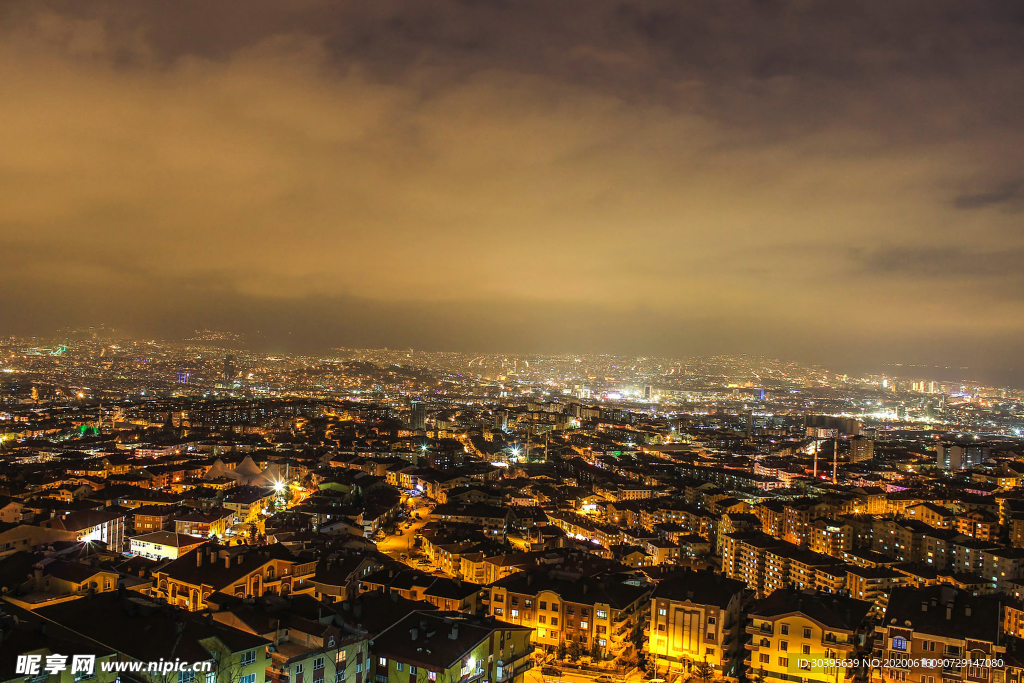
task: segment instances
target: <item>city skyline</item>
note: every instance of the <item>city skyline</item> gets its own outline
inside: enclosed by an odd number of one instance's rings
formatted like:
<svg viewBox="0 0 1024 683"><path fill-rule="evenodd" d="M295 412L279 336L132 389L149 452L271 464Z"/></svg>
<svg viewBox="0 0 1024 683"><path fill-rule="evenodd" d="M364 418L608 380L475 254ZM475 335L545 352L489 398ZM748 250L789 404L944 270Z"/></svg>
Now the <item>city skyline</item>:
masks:
<svg viewBox="0 0 1024 683"><path fill-rule="evenodd" d="M587 3L331 3L176 3L174 8L113 3L9 2L0 11L0 87L7 123L0 132L5 267L0 275L1 334L45 334L57 327L105 322L140 336L175 337L202 326L260 335L274 348L317 352L339 345L678 355L750 352L838 366L895 362L1013 369L1024 348L1020 222L1024 170L1011 150L1021 146L1022 11L1018 3L870 2L823 9L795 2Z"/></svg>
<svg viewBox="0 0 1024 683"><path fill-rule="evenodd" d="M79 342L101 348L120 349L125 345L152 345L156 348L196 349L225 354L233 361L232 351L241 351L255 358L291 357L309 362L324 361L336 362L340 359L360 357L386 357L395 362L416 365L433 356L449 356L472 360L470 367L476 362L508 362L582 358L618 359L609 362L658 362L680 370L691 364L700 365L709 361L722 363L725 369L740 361L811 368L836 378L848 377L852 379L875 378L995 387L1007 389L1024 389L1024 381L1014 369L890 362L879 362L847 367L816 363L803 363L793 358L750 353L675 356L572 352L524 352L453 348L373 347L352 347L340 346L320 352L296 352L262 345L260 339L249 335L210 330L195 330L188 335L173 339L132 338L119 331L102 326L67 329L53 335L0 338L0 351L6 349L15 354L20 350L30 355L63 355L69 343Z"/></svg>

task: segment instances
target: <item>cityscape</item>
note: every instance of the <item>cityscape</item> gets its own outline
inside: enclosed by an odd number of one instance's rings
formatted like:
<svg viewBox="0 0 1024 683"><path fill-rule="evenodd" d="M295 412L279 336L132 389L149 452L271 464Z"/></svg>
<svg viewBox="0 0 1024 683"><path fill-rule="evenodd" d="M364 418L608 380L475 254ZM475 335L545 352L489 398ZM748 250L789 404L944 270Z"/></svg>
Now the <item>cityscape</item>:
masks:
<svg viewBox="0 0 1024 683"><path fill-rule="evenodd" d="M0 484L3 488L0 574L7 618L2 646L12 657L38 655L41 666L71 652L124 664L190 656L210 669L134 674L142 680L191 680L198 675L242 681L388 681L422 673L426 680L520 682L779 680L902 681L940 667L944 680L996 680L1024 673L1024 632L1024 390L929 378L922 369L859 377L787 361L746 355L678 359L591 355L524 356L380 349L336 349L326 356L257 353L228 334L202 331L176 342L126 340L100 328L68 331L64 338L4 338L0 344ZM94 671L70 674L76 680L132 675Z"/></svg>
<svg viewBox="0 0 1024 683"><path fill-rule="evenodd" d="M290 0L3 0L0 20L0 683L1024 683L1024 56L1024 3L1019 0Z"/></svg>

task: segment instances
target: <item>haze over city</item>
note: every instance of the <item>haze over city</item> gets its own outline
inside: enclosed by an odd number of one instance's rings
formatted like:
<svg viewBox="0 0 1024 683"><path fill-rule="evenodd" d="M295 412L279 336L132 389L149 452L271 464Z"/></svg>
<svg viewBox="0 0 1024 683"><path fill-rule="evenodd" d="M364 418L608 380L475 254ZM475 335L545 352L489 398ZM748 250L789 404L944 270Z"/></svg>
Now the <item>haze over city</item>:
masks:
<svg viewBox="0 0 1024 683"><path fill-rule="evenodd" d="M277 350L323 351L336 346L653 355L756 353L843 366L903 362L1012 370L1022 349L1021 252L1022 148L1022 7L1016 2L860 2L826 6L799 2L417 2L340 3L309 1L204 3L6 2L0 10L0 75L4 258L0 281L1 333L46 335L64 326L106 323L140 337L179 338L202 326L259 335Z"/></svg>

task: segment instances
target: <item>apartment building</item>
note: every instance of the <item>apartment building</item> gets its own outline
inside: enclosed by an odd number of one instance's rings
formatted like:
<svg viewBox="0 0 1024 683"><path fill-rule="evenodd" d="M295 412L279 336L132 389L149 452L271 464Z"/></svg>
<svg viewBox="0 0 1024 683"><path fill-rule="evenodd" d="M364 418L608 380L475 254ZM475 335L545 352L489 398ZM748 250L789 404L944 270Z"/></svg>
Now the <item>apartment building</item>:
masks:
<svg viewBox="0 0 1024 683"><path fill-rule="evenodd" d="M207 601L214 592L241 597L258 597L268 593L283 595L313 591L312 579L315 574L316 563L315 559L297 557L281 545L254 547L241 546L227 547L206 543L155 571L153 595L173 605L191 611L203 610L209 606Z"/></svg>
<svg viewBox="0 0 1024 683"><path fill-rule="evenodd" d="M658 666L682 673L691 672L695 664L706 661L722 676L735 676L743 652L741 639L742 623L741 613L745 585L740 581L728 578L717 572L684 570L660 581L651 597L651 612L648 649Z"/></svg>
<svg viewBox="0 0 1024 683"><path fill-rule="evenodd" d="M562 643L574 643L585 652L597 652L604 656L618 656L629 648L633 640L646 624L651 588L618 575L592 577L573 572L532 570L511 575L490 585L489 614L503 622L535 628L534 643L552 652Z"/></svg>
<svg viewBox="0 0 1024 683"><path fill-rule="evenodd" d="M890 664L897 663L903 666L888 666L871 672L872 680L887 682L954 683L958 681L971 681L975 683L1003 683L1003 671L1000 667L982 666L959 666L961 659L981 661L1001 658L1007 648L1001 643L1002 611L998 598L974 595L947 585L921 588L895 588L891 593L883 621L875 635L875 656Z"/></svg>
<svg viewBox="0 0 1024 683"><path fill-rule="evenodd" d="M853 660L868 646L867 635L870 628L868 618L872 603L842 596L781 588L751 607L746 632L751 636L745 647L751 652L746 661L748 678L806 683L832 683L856 680L860 672L857 667L821 666L828 660Z"/></svg>
<svg viewBox="0 0 1024 683"><path fill-rule="evenodd" d="M413 612L373 639L370 665L373 683L441 683L487 681L495 683L521 683L526 673L532 666L530 635L531 629L501 622L493 619L473 618L451 612Z"/></svg>

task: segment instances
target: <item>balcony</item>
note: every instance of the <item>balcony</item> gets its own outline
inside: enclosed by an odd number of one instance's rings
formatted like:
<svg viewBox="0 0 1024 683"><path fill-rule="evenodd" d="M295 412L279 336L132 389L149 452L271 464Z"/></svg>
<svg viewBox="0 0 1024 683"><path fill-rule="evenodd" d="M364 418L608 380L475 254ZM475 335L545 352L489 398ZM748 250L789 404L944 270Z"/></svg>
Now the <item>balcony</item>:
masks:
<svg viewBox="0 0 1024 683"><path fill-rule="evenodd" d="M747 640L744 644L745 649L755 652L759 650L761 646L759 640L756 636L748 642ZM765 647L770 647L770 645L766 645Z"/></svg>
<svg viewBox="0 0 1024 683"><path fill-rule="evenodd" d="M764 624L760 626L757 626L750 624L745 627L745 632L749 634L760 635L758 634L767 635L773 635L773 627L769 624Z"/></svg>
<svg viewBox="0 0 1024 683"><path fill-rule="evenodd" d="M825 646L847 649L855 647L856 643L855 639L850 637L836 638L823 637L821 640L821 644Z"/></svg>
<svg viewBox="0 0 1024 683"><path fill-rule="evenodd" d="M519 676L534 666L534 660L529 656L530 652L525 654L507 663L502 666L500 675L496 675L495 679L497 683L504 683Z"/></svg>

